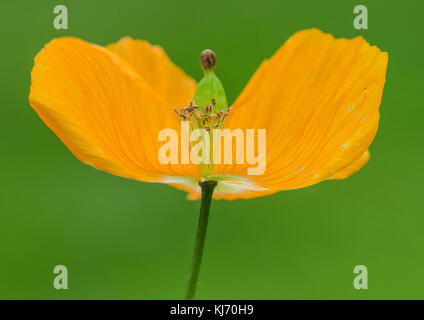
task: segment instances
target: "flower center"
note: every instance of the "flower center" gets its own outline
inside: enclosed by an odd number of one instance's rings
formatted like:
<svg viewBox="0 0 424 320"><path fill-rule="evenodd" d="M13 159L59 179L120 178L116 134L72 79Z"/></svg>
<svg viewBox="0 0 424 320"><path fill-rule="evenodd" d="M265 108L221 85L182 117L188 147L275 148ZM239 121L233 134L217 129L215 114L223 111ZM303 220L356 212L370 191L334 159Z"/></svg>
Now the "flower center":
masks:
<svg viewBox="0 0 424 320"><path fill-rule="evenodd" d="M213 97L210 104L206 106L203 113L194 100L186 107L178 109L173 109L182 122L187 121L189 122L190 150L200 150L196 155L203 160L199 164L202 178L206 179L213 171L215 151L216 137L213 130L221 130L224 124L225 120L229 113L230 109L216 110L216 102ZM192 136L195 130L200 130L201 134Z"/></svg>
<svg viewBox="0 0 424 320"><path fill-rule="evenodd" d="M209 132L212 129L221 129L223 126L225 120L228 115L230 108L225 109L214 112L214 108L216 104L215 99L212 98L210 104L206 107L204 112L201 111L194 100L187 106L183 108L177 109L175 108L174 110L178 117L183 121L190 121L191 129L202 128Z"/></svg>
<svg viewBox="0 0 424 320"><path fill-rule="evenodd" d="M211 49L205 49L200 56L200 63L204 71L204 76L197 85L195 90L193 99L188 106L174 110L177 115L188 130L190 145L190 160L194 163L200 165L200 170L201 176L205 179L212 174L216 148L220 148L220 133L230 109L228 105L224 89L221 82L215 74L214 69L216 65L216 55ZM214 133L218 133L217 137Z"/></svg>

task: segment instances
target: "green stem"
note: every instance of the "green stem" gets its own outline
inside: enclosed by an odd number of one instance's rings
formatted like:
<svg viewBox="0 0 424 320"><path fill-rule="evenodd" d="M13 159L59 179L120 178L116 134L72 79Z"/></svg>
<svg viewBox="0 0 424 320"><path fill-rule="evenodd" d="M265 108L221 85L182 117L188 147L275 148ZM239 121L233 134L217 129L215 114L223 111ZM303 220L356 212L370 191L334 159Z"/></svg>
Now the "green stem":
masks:
<svg viewBox="0 0 424 320"><path fill-rule="evenodd" d="M210 208L213 192L217 184L217 181L206 181L199 183L201 190L202 196L201 200L200 213L196 238L194 248L192 262L188 279L186 292L185 299L190 300L194 299L202 258L206 234L209 214Z"/></svg>

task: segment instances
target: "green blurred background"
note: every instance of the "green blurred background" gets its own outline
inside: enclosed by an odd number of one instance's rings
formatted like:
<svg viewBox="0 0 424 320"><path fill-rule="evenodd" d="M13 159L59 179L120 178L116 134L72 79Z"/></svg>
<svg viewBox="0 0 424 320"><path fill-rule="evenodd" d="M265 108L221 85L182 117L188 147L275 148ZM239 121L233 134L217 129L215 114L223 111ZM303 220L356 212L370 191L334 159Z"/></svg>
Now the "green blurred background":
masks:
<svg viewBox="0 0 424 320"><path fill-rule="evenodd" d="M199 203L187 201L184 193L166 185L136 182L112 176L81 164L38 117L28 104L30 73L35 55L51 38L72 35L103 45L114 42L126 35L147 40L164 48L175 63L198 81L203 74L197 60L200 50L213 47L219 58L217 70L232 103L262 59L271 56L292 33L303 28L317 27L338 37L352 37L360 35L389 53L389 65L382 103L380 129L371 148L372 157L368 165L348 180L326 182L304 189L278 193L271 196L249 200L215 201L213 205L197 297L201 299L320 299L424 298L424 222L422 182L424 178L423 123L423 2L419 1L231 1L126 1L21 1L1 1L0 31L2 42L0 54L1 127L0 246L0 298L51 299L182 299L193 247ZM368 5L370 29L358 31L353 28L353 7L358 4ZM69 290L53 289L53 267L60 264L67 265L69 272ZM53 29L53 7L59 4L67 5L69 15L69 30ZM355 290L353 268L360 264L367 265L369 273L369 290Z"/></svg>

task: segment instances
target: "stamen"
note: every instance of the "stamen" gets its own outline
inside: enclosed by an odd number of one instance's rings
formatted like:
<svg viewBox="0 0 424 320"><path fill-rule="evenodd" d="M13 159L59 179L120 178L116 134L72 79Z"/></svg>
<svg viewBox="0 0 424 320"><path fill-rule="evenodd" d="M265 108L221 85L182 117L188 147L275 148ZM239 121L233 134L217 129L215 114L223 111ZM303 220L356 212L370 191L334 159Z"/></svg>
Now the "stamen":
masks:
<svg viewBox="0 0 424 320"><path fill-rule="evenodd" d="M203 116L202 113L196 110L194 113L194 115L197 120L201 120Z"/></svg>
<svg viewBox="0 0 424 320"><path fill-rule="evenodd" d="M222 128L224 122L229 113L230 108L223 110L214 113L213 110L216 103L215 99L211 99L211 104L205 107L205 113L201 112L193 99L188 106L180 109L174 109L174 111L178 117L184 121L191 120L193 116L193 118L198 121L201 126L209 132L211 128L216 129Z"/></svg>
<svg viewBox="0 0 424 320"><path fill-rule="evenodd" d="M216 103L215 99L211 99L211 103L207 105L203 113L196 104L195 101L191 101L189 105L183 108L179 109L174 109L174 111L180 119L184 121L189 120L190 122L190 130L202 128L206 131L211 139L213 138L211 131L217 129L222 129L226 118L228 116L230 108L222 110L214 111ZM209 145L210 151L210 161L206 164L200 164L201 175L205 177L209 176L213 170L214 144ZM189 142L193 145L195 142ZM213 141L208 139L207 141Z"/></svg>

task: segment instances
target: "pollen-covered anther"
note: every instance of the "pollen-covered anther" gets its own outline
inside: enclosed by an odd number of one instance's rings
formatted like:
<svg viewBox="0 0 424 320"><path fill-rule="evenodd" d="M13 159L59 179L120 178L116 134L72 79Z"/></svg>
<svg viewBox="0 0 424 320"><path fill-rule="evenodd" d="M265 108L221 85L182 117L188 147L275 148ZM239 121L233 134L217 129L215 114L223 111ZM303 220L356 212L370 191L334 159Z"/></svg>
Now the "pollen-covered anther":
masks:
<svg viewBox="0 0 424 320"><path fill-rule="evenodd" d="M174 111L181 120L185 121L189 121L193 118L197 121L201 127L208 131L212 129L218 129L222 127L227 116L229 112L230 108L213 113L213 109L215 105L215 101L216 100L212 99L211 104L205 107L205 112L200 111L198 107L193 100L188 106L180 109L174 109Z"/></svg>
<svg viewBox="0 0 424 320"><path fill-rule="evenodd" d="M185 121L190 120L192 116L199 112L197 111L199 107L196 105L194 101L191 101L189 105L183 108L179 109L175 108L173 109L176 114L181 120ZM198 115L196 118L197 119Z"/></svg>
<svg viewBox="0 0 424 320"><path fill-rule="evenodd" d="M198 120L202 120L203 118L203 114L200 112L196 110L194 112L194 117Z"/></svg>
<svg viewBox="0 0 424 320"><path fill-rule="evenodd" d="M206 113L210 113L212 111L213 107L213 105L211 104L207 106L206 105L205 111Z"/></svg>

